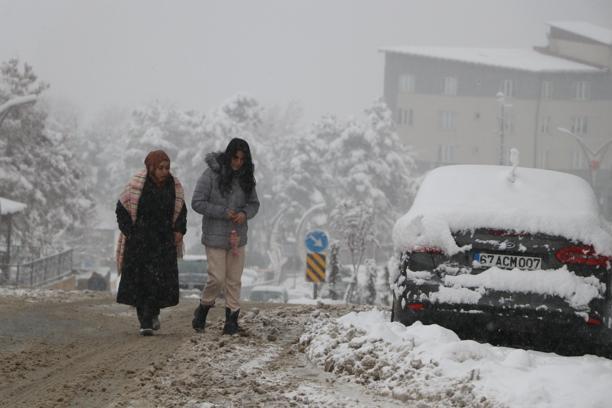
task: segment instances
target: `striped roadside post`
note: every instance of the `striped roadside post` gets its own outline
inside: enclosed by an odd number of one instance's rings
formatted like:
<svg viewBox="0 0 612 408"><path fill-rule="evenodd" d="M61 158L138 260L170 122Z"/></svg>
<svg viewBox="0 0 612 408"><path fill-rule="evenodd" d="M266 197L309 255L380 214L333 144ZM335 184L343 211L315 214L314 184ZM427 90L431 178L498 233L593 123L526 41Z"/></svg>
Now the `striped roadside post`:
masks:
<svg viewBox="0 0 612 408"><path fill-rule="evenodd" d="M327 249L329 242L327 235L323 230L312 230L306 234L305 240L305 244L308 251L306 259L306 273L305 277L307 282L313 282L313 299L317 299L317 292L318 284L325 281L326 273L326 254L323 252Z"/></svg>

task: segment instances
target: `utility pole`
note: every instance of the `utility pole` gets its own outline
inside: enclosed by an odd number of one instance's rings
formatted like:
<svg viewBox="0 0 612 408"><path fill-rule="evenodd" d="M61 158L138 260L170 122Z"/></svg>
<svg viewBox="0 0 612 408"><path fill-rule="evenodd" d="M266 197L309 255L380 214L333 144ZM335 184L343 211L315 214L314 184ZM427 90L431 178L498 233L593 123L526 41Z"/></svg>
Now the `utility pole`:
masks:
<svg viewBox="0 0 612 408"><path fill-rule="evenodd" d="M513 106L505 103L505 94L501 91L496 94L496 99L498 103L498 115L499 135L500 141L499 162L500 166L505 164L505 129L507 125L506 120L506 109Z"/></svg>

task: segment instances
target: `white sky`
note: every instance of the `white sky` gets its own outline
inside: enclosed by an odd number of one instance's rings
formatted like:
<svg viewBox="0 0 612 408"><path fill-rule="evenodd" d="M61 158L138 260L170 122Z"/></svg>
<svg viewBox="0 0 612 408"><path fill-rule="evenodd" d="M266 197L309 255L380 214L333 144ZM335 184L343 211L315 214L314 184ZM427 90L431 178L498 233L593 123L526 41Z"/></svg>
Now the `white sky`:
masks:
<svg viewBox="0 0 612 408"><path fill-rule="evenodd" d="M383 45L424 45L494 47L526 47L545 44L546 20L583 20L612 29L612 2L605 0L270 0L164 1L0 0L0 61L16 56L33 65L40 78L51 84L50 95L68 99L88 111L110 105L132 105L157 99L176 103L178 107L208 110L239 91L248 92L266 104L284 104L292 100L300 101L304 108L306 120L313 120L324 113L334 113L342 117L358 113L382 93L383 56L376 50Z"/></svg>

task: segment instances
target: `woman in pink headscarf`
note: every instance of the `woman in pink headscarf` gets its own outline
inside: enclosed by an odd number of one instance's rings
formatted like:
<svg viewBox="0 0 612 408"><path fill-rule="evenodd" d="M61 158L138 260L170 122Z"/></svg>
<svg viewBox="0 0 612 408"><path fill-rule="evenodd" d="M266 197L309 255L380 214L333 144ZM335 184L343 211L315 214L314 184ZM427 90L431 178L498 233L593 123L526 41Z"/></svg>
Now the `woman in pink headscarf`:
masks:
<svg viewBox="0 0 612 408"><path fill-rule="evenodd" d="M182 256L182 243L186 228L186 217L187 211L184 201L184 193L181 183L170 172L170 159L163 150L149 152L145 160L145 169L133 176L121 195L116 207L118 225L121 232L117 248L117 267L121 277L116 302L135 306L140 324L140 335L152 335L154 330L159 330L159 309L179 304L179 294L177 258Z"/></svg>

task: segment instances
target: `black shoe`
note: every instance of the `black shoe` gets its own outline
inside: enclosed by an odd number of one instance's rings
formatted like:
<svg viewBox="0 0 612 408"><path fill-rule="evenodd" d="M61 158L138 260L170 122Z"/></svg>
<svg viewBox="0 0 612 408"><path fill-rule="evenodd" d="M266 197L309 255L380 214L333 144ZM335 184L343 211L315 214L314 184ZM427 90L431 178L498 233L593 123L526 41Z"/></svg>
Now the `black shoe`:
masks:
<svg viewBox="0 0 612 408"><path fill-rule="evenodd" d="M140 328L139 332L141 336L153 336L154 332L154 329L152 328Z"/></svg>
<svg viewBox="0 0 612 408"><path fill-rule="evenodd" d="M138 322L139 320L140 327L143 327L143 308L141 307L136 307Z"/></svg>
<svg viewBox="0 0 612 408"><path fill-rule="evenodd" d="M228 308L226 306L225 311L226 319L225 324L223 330L223 334L233 335L238 333L239 329L238 320L240 309L233 312Z"/></svg>
<svg viewBox="0 0 612 408"><path fill-rule="evenodd" d="M149 336L153 335L154 326L153 322L154 318L151 308L145 305L141 307L137 307L137 311L138 319L140 323L140 328L139 333L143 336Z"/></svg>
<svg viewBox="0 0 612 408"><path fill-rule="evenodd" d="M213 306L209 306L200 304L194 311L194 317L192 321L192 326L195 331L200 333L204 332L206 321L207 316L209 309Z"/></svg>
<svg viewBox="0 0 612 408"><path fill-rule="evenodd" d="M155 332L156 331L160 330L161 326L159 318L159 314L152 317L152 328Z"/></svg>

